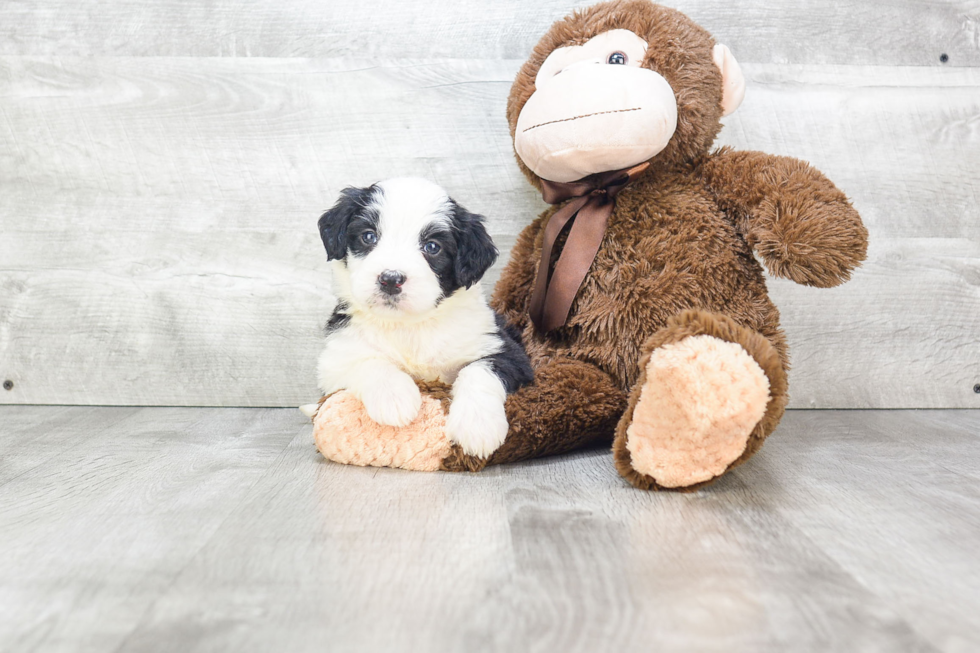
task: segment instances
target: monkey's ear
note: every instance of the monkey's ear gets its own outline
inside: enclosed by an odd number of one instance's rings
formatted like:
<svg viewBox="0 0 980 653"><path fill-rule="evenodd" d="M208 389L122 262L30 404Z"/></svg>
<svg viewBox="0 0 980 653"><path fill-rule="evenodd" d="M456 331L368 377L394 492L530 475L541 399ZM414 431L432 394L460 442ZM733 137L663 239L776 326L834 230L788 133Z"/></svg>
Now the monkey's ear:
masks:
<svg viewBox="0 0 980 653"><path fill-rule="evenodd" d="M347 228L352 218L366 205L373 187L365 188L358 188L348 187L342 191L340 197L334 206L320 217L318 223L318 228L329 260L337 260L346 258L347 246Z"/></svg>
<svg viewBox="0 0 980 653"><path fill-rule="evenodd" d="M722 102L723 116L727 116L734 112L743 101L745 93L745 80L740 67L728 47L722 44L716 44L713 49L713 61L722 73L722 80L723 93Z"/></svg>

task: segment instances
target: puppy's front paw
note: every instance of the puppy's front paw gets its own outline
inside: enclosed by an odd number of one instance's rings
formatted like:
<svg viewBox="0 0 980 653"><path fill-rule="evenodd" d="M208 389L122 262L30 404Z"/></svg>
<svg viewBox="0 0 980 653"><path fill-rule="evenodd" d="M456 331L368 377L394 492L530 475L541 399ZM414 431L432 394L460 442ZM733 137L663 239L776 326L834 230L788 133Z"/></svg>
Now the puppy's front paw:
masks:
<svg viewBox="0 0 980 653"><path fill-rule="evenodd" d="M400 427L408 425L416 418L420 409L422 400L420 392L414 381L406 374L400 373L380 381L373 387L362 393L361 400L370 418L379 424Z"/></svg>
<svg viewBox="0 0 980 653"><path fill-rule="evenodd" d="M460 445L464 453L481 458L487 458L503 444L508 431L508 424L503 403L499 398L490 394L468 394L453 399L446 424L447 434L450 440Z"/></svg>

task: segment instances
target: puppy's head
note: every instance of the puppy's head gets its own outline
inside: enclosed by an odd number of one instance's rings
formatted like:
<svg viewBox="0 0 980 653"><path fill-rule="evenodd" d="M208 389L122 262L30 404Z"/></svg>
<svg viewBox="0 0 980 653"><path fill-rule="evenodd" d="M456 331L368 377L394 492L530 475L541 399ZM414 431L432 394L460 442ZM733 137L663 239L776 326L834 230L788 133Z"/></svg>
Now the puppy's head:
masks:
<svg viewBox="0 0 980 653"><path fill-rule="evenodd" d="M338 262L334 273L339 297L360 308L392 317L422 314L433 309L445 298L476 283L496 260L497 251L485 228L483 217L469 212L452 200L443 189L423 179L403 178L383 181L366 188L346 188L334 206L320 217L318 226L329 260Z"/></svg>

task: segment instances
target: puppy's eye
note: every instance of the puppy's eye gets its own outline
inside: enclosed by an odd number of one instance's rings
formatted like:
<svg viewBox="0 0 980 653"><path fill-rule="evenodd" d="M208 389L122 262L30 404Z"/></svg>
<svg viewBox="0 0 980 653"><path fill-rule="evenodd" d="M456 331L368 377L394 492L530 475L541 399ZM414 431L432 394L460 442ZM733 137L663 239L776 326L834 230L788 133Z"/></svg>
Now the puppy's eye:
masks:
<svg viewBox="0 0 980 653"><path fill-rule="evenodd" d="M425 253L431 256L435 256L440 252L442 248L440 244L434 241L429 241L424 244L423 249Z"/></svg>
<svg viewBox="0 0 980 653"><path fill-rule="evenodd" d="M378 237L376 233L372 231L365 231L361 236L362 242L369 245L377 243Z"/></svg>
<svg viewBox="0 0 980 653"><path fill-rule="evenodd" d="M619 65L624 65L628 62L627 57L624 53L618 51L609 55L607 62L608 64Z"/></svg>

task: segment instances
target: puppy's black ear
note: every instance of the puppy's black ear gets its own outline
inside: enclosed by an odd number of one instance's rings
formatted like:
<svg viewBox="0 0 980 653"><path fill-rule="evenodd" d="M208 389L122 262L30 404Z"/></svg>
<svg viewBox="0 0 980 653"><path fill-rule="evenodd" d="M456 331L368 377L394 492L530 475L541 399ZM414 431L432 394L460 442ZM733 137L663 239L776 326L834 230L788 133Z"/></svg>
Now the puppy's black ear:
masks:
<svg viewBox="0 0 980 653"><path fill-rule="evenodd" d="M497 259L498 251L486 229L483 216L472 213L452 201L454 233L457 244L457 249L454 264L454 271L457 283L468 288L478 281Z"/></svg>
<svg viewBox="0 0 980 653"><path fill-rule="evenodd" d="M359 188L349 187L343 190L340 197L333 207L326 212L319 218L318 225L319 231L329 260L337 260L346 258L347 243L347 229L350 222L367 204L374 186L366 188Z"/></svg>

